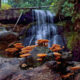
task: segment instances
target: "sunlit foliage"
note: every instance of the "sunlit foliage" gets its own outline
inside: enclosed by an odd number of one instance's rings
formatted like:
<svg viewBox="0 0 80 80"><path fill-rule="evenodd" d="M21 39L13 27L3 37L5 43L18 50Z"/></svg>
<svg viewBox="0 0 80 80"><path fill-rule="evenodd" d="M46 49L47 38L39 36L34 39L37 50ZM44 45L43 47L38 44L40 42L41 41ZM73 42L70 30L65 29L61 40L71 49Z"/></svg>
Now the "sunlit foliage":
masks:
<svg viewBox="0 0 80 80"><path fill-rule="evenodd" d="M2 9L6 10L7 9L11 8L11 5L10 5L6 3L2 3L1 8Z"/></svg>

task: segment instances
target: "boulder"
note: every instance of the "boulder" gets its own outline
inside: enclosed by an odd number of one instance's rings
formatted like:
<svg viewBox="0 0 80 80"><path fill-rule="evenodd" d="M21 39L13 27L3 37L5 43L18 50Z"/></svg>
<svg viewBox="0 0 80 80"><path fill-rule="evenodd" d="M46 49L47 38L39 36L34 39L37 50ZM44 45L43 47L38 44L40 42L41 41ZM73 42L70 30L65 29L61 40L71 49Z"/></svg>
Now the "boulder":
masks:
<svg viewBox="0 0 80 80"><path fill-rule="evenodd" d="M31 69L25 70L21 70L19 66L21 61L25 60L23 58L19 59L21 58L0 58L0 80L62 80L59 74L51 70L50 67L52 64L54 63L51 62L48 64L48 63L38 67ZM50 66L48 65L51 64L50 65Z"/></svg>
<svg viewBox="0 0 80 80"><path fill-rule="evenodd" d="M4 49L8 47L8 43L9 44L18 40L18 35L16 33L10 32L3 32L5 33L1 33L0 36L0 49Z"/></svg>

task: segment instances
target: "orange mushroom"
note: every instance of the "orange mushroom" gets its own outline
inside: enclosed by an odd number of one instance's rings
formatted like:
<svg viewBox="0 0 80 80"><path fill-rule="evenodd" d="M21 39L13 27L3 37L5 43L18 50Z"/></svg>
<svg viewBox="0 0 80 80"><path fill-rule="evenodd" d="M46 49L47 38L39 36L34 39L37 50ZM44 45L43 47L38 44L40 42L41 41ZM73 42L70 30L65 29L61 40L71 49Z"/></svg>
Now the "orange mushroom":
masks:
<svg viewBox="0 0 80 80"><path fill-rule="evenodd" d="M59 47L61 46L57 44L53 44L52 47L52 48Z"/></svg>
<svg viewBox="0 0 80 80"><path fill-rule="evenodd" d="M63 49L62 48L58 47L54 48L58 51Z"/></svg>
<svg viewBox="0 0 80 80"><path fill-rule="evenodd" d="M26 54L24 53L28 53L32 50L22 50L20 53L24 54L22 53Z"/></svg>
<svg viewBox="0 0 80 80"><path fill-rule="evenodd" d="M19 56L23 58L26 57L27 57L31 55L30 53L26 53L28 54L23 54Z"/></svg>
<svg viewBox="0 0 80 80"><path fill-rule="evenodd" d="M36 45L33 45L29 46L25 46L27 47L20 49L23 50L19 53L29 53L32 49L36 47Z"/></svg>
<svg viewBox="0 0 80 80"><path fill-rule="evenodd" d="M21 45L20 45L16 45L15 47L19 49L21 49L25 47Z"/></svg>
<svg viewBox="0 0 80 80"><path fill-rule="evenodd" d="M37 45L31 45L32 49L33 48L37 47Z"/></svg>
<svg viewBox="0 0 80 80"><path fill-rule="evenodd" d="M57 52L54 52L54 56L61 56L61 54Z"/></svg>
<svg viewBox="0 0 80 80"><path fill-rule="evenodd" d="M19 49L20 49L25 47L21 44L23 43L15 43L14 46L15 47Z"/></svg>
<svg viewBox="0 0 80 80"><path fill-rule="evenodd" d="M13 53L19 50L16 48L9 48L4 51L8 52Z"/></svg>
<svg viewBox="0 0 80 80"><path fill-rule="evenodd" d="M39 46L45 46L45 48L48 44L47 45L45 44L49 42L49 40L45 39L39 39L41 40L37 40L38 47Z"/></svg>
<svg viewBox="0 0 80 80"><path fill-rule="evenodd" d="M46 39L43 39L42 42L47 43L50 41Z"/></svg>
<svg viewBox="0 0 80 80"><path fill-rule="evenodd" d="M56 61L60 59L61 58L61 54L57 52L54 52L55 59Z"/></svg>
<svg viewBox="0 0 80 80"><path fill-rule="evenodd" d="M42 61L42 58L38 58L37 61Z"/></svg>
<svg viewBox="0 0 80 80"><path fill-rule="evenodd" d="M15 43L14 46L18 45L22 45L22 43Z"/></svg>
<svg viewBox="0 0 80 80"><path fill-rule="evenodd" d="M60 76L63 78L67 78L71 76L72 75L74 75L74 73L69 73L65 75Z"/></svg>
<svg viewBox="0 0 80 80"><path fill-rule="evenodd" d="M32 50L34 48L30 46L28 46L24 48L21 49L24 50Z"/></svg>
<svg viewBox="0 0 80 80"><path fill-rule="evenodd" d="M36 55L39 57L46 57L48 55L44 53L40 53Z"/></svg>
<svg viewBox="0 0 80 80"><path fill-rule="evenodd" d="M63 49L66 47L62 46Z"/></svg>
<svg viewBox="0 0 80 80"><path fill-rule="evenodd" d="M51 48L49 48L51 51L56 52L63 49L64 48L59 47L61 46L57 44L53 44Z"/></svg>
<svg viewBox="0 0 80 80"><path fill-rule="evenodd" d="M61 62L57 61L57 64L61 64Z"/></svg>
<svg viewBox="0 0 80 80"><path fill-rule="evenodd" d="M74 70L72 71L79 70L80 68L80 66L76 66L74 67L70 67L70 70Z"/></svg>

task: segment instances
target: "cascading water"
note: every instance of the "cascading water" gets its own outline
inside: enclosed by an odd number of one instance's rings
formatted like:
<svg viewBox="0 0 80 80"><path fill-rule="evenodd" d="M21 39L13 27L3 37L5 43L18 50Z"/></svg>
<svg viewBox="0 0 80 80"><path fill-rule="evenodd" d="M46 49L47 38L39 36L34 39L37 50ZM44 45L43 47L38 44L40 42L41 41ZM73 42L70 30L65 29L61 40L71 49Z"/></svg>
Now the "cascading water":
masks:
<svg viewBox="0 0 80 80"><path fill-rule="evenodd" d="M27 34L30 35L26 37L24 41L24 44L29 45L35 44L36 41L40 39L46 39L50 40L49 45L49 47L53 45L51 44L59 44L63 46L65 45L64 39L58 32L58 28L57 30L58 27L54 25L53 21L54 17L54 16L50 11L38 10L33 10L32 15L33 15L33 19L36 20L36 25L34 25L29 29Z"/></svg>

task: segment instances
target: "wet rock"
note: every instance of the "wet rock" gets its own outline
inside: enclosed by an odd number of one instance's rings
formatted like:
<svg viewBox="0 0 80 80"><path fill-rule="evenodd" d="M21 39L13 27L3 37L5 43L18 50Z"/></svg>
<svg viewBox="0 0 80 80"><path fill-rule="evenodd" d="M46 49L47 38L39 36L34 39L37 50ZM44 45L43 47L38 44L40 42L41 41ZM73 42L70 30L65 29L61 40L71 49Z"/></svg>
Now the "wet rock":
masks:
<svg viewBox="0 0 80 80"><path fill-rule="evenodd" d="M19 68L19 63L25 59L22 58L0 58L0 69L6 68L4 69L9 69L11 66L15 68Z"/></svg>
<svg viewBox="0 0 80 80"><path fill-rule="evenodd" d="M67 61L73 60L72 59L72 52L62 52L62 54L61 58Z"/></svg>
<svg viewBox="0 0 80 80"><path fill-rule="evenodd" d="M14 41L17 40L17 36L18 36L16 33L8 31L9 32L6 32L0 33L0 41L6 41L10 42L13 41L14 38Z"/></svg>
<svg viewBox="0 0 80 80"><path fill-rule="evenodd" d="M39 53L48 53L46 54L51 53L53 52L47 47L42 47L38 46L40 47L36 47L29 53L34 54L36 54L34 56Z"/></svg>
<svg viewBox="0 0 80 80"><path fill-rule="evenodd" d="M43 66L32 69L34 70L21 71L13 75L13 76L11 80L61 80L61 78L59 74L53 72L45 65L43 65Z"/></svg>
<svg viewBox="0 0 80 80"><path fill-rule="evenodd" d="M9 77L11 78L11 74L12 75L18 71L20 70L19 65L19 64L22 60L22 57L21 59L19 58L20 59L16 58L8 58L10 59L6 58L0 58L0 80L7 80L8 76ZM3 76L4 76L4 77L3 78Z"/></svg>
<svg viewBox="0 0 80 80"><path fill-rule="evenodd" d="M18 40L18 37L15 33L11 32L3 32L5 33L1 33L0 36L0 49L4 49L7 48L9 43L14 42Z"/></svg>
<svg viewBox="0 0 80 80"><path fill-rule="evenodd" d="M25 70L21 70L19 67L20 62L24 60L25 59L20 58L22 59L18 58L8 58L10 59L6 58L0 58L0 80L61 80L61 78L59 74L57 73L56 73L50 69L51 68L46 65L48 64L45 64L39 67L33 69ZM49 65L51 65L55 63L56 62L50 62Z"/></svg>

